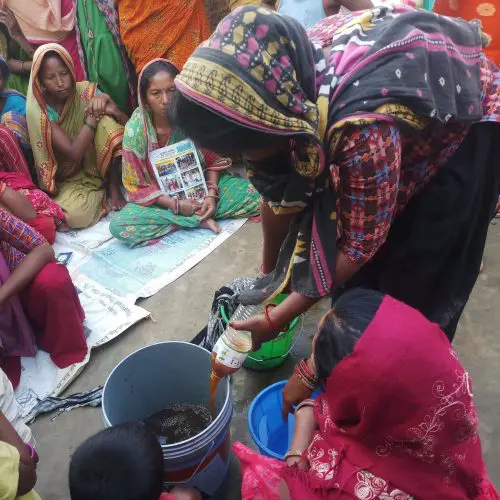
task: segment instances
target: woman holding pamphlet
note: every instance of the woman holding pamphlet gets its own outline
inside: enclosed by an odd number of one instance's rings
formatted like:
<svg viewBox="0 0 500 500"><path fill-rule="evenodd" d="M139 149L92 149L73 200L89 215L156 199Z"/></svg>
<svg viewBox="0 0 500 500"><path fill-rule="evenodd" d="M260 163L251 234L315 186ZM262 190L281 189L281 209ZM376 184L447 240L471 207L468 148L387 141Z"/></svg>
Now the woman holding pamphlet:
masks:
<svg viewBox="0 0 500 500"><path fill-rule="evenodd" d="M110 228L113 236L132 247L150 243L181 227L191 228L204 227L216 232L221 232L216 219L253 216L259 213L260 197L248 181L233 176L225 172L233 164L229 158L220 158L215 154L205 150L198 150L178 128L172 127L166 116L166 107L172 94L175 90L174 79L178 72L177 68L167 60L157 58L145 66L139 78L139 105L126 125L123 144L123 183L128 193L129 203L112 222Z"/></svg>

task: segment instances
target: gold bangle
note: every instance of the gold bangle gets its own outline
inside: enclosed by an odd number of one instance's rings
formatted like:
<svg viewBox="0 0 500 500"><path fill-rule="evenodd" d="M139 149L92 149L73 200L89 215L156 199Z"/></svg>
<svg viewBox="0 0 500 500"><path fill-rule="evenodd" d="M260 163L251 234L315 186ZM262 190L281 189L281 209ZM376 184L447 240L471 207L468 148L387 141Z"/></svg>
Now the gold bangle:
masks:
<svg viewBox="0 0 500 500"><path fill-rule="evenodd" d="M302 458L303 452L295 451L297 450L293 451L291 450L286 453L284 457L284 461L285 461L289 458L294 457L298 457Z"/></svg>

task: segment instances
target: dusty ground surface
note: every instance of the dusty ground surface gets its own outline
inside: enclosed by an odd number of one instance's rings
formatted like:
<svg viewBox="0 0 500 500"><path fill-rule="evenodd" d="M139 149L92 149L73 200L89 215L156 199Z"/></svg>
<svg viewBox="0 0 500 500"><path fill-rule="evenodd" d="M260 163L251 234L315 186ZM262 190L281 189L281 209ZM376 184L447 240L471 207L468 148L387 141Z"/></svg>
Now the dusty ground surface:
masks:
<svg viewBox="0 0 500 500"><path fill-rule="evenodd" d="M88 390L104 383L109 373L120 360L140 347L163 340L190 340L205 326L214 291L237 276L252 276L258 272L262 242L260 225L247 223L240 231L184 276L141 304L152 313L152 318L144 321L123 334L118 339L95 351L85 370L66 393ZM500 223L492 225L485 257L485 269L479 280L462 319L456 338L456 347L466 368L472 377L475 398L480 419L484 453L491 479L500 488L500 298ZM68 500L67 472L70 455L84 439L103 428L101 409L81 408L60 416L54 422L50 416L41 417L33 425L41 459L37 489L43 500ZM242 370L234 377L233 384L235 403L235 413L232 424L233 438L250 444L245 415L254 396L270 383L287 378L296 359L302 357L310 344L310 337L319 316L327 304L320 304L306 316L304 331L293 351L292 355L278 371L259 373ZM226 484L218 494L218 498L239 499L239 471L237 463L233 461Z"/></svg>

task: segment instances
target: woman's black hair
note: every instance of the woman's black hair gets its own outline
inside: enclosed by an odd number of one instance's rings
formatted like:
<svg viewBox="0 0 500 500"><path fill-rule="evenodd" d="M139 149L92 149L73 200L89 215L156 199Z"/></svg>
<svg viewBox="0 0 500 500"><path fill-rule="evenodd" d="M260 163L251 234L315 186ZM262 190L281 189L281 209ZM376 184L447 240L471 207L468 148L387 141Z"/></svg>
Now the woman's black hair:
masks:
<svg viewBox="0 0 500 500"><path fill-rule="evenodd" d="M191 138L201 147L220 153L237 153L244 150L257 149L272 145L282 136L256 131L228 119L192 101L180 92L176 92L169 101L167 108L167 114L169 122L182 129L186 136Z"/></svg>
<svg viewBox="0 0 500 500"><path fill-rule="evenodd" d="M158 500L162 491L164 470L163 455L159 442L152 432L142 423L129 423L106 429L91 437L77 448L70 462L69 475L70 496L72 500L125 500L129 499Z"/></svg>
<svg viewBox="0 0 500 500"><path fill-rule="evenodd" d="M155 61L146 68L142 73L139 85L139 89L140 95L144 103L146 100L146 95L150 80L154 76L158 73L163 71L170 75L174 79L179 73L179 71L175 65L169 62L165 61Z"/></svg>
<svg viewBox="0 0 500 500"><path fill-rule="evenodd" d="M356 343L372 321L380 306L384 297L382 293L372 290L357 288L344 293L335 303L332 308L325 316L319 328L314 347L314 359L317 376L321 386L325 387L331 372L340 361L353 352Z"/></svg>
<svg viewBox="0 0 500 500"><path fill-rule="evenodd" d="M40 65L40 73L42 72L47 60L51 58L57 58L61 62L67 67L66 63L60 54L53 50L50 50L43 55L43 58Z"/></svg>

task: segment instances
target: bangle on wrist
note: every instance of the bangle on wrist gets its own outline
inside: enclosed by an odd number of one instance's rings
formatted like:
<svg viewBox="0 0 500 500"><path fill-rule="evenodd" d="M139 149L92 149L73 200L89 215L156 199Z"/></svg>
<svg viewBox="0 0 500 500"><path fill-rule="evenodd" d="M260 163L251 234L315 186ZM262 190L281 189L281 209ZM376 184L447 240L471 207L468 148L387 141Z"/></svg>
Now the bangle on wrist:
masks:
<svg viewBox="0 0 500 500"><path fill-rule="evenodd" d="M285 454L284 459L286 461L289 459L287 458L296 457L302 458L303 452L302 452L295 450L290 450Z"/></svg>
<svg viewBox="0 0 500 500"><path fill-rule="evenodd" d="M209 181L208 180L207 185L208 190L212 190L216 192L217 195L221 195L220 194L219 188L217 184L211 181Z"/></svg>
<svg viewBox="0 0 500 500"><path fill-rule="evenodd" d="M309 390L314 391L318 385L318 380L315 374L311 370L307 364L307 360L302 360L294 367L294 373L304 386Z"/></svg>
<svg viewBox="0 0 500 500"><path fill-rule="evenodd" d="M286 326L282 328L275 324L273 320L271 319L270 314L270 310L276 307L276 306L277 305L272 303L265 306L264 311L265 316L270 327L274 332L278 332L279 333L283 331L287 331L289 329L289 325Z"/></svg>
<svg viewBox="0 0 500 500"><path fill-rule="evenodd" d="M174 213L177 215L179 215L180 207L180 202L179 198L175 197L174 200L175 204L174 209Z"/></svg>
<svg viewBox="0 0 500 500"><path fill-rule="evenodd" d="M306 399L304 400L296 406L295 410L295 414L300 410L303 408L308 407L314 407L315 403L313 399Z"/></svg>

